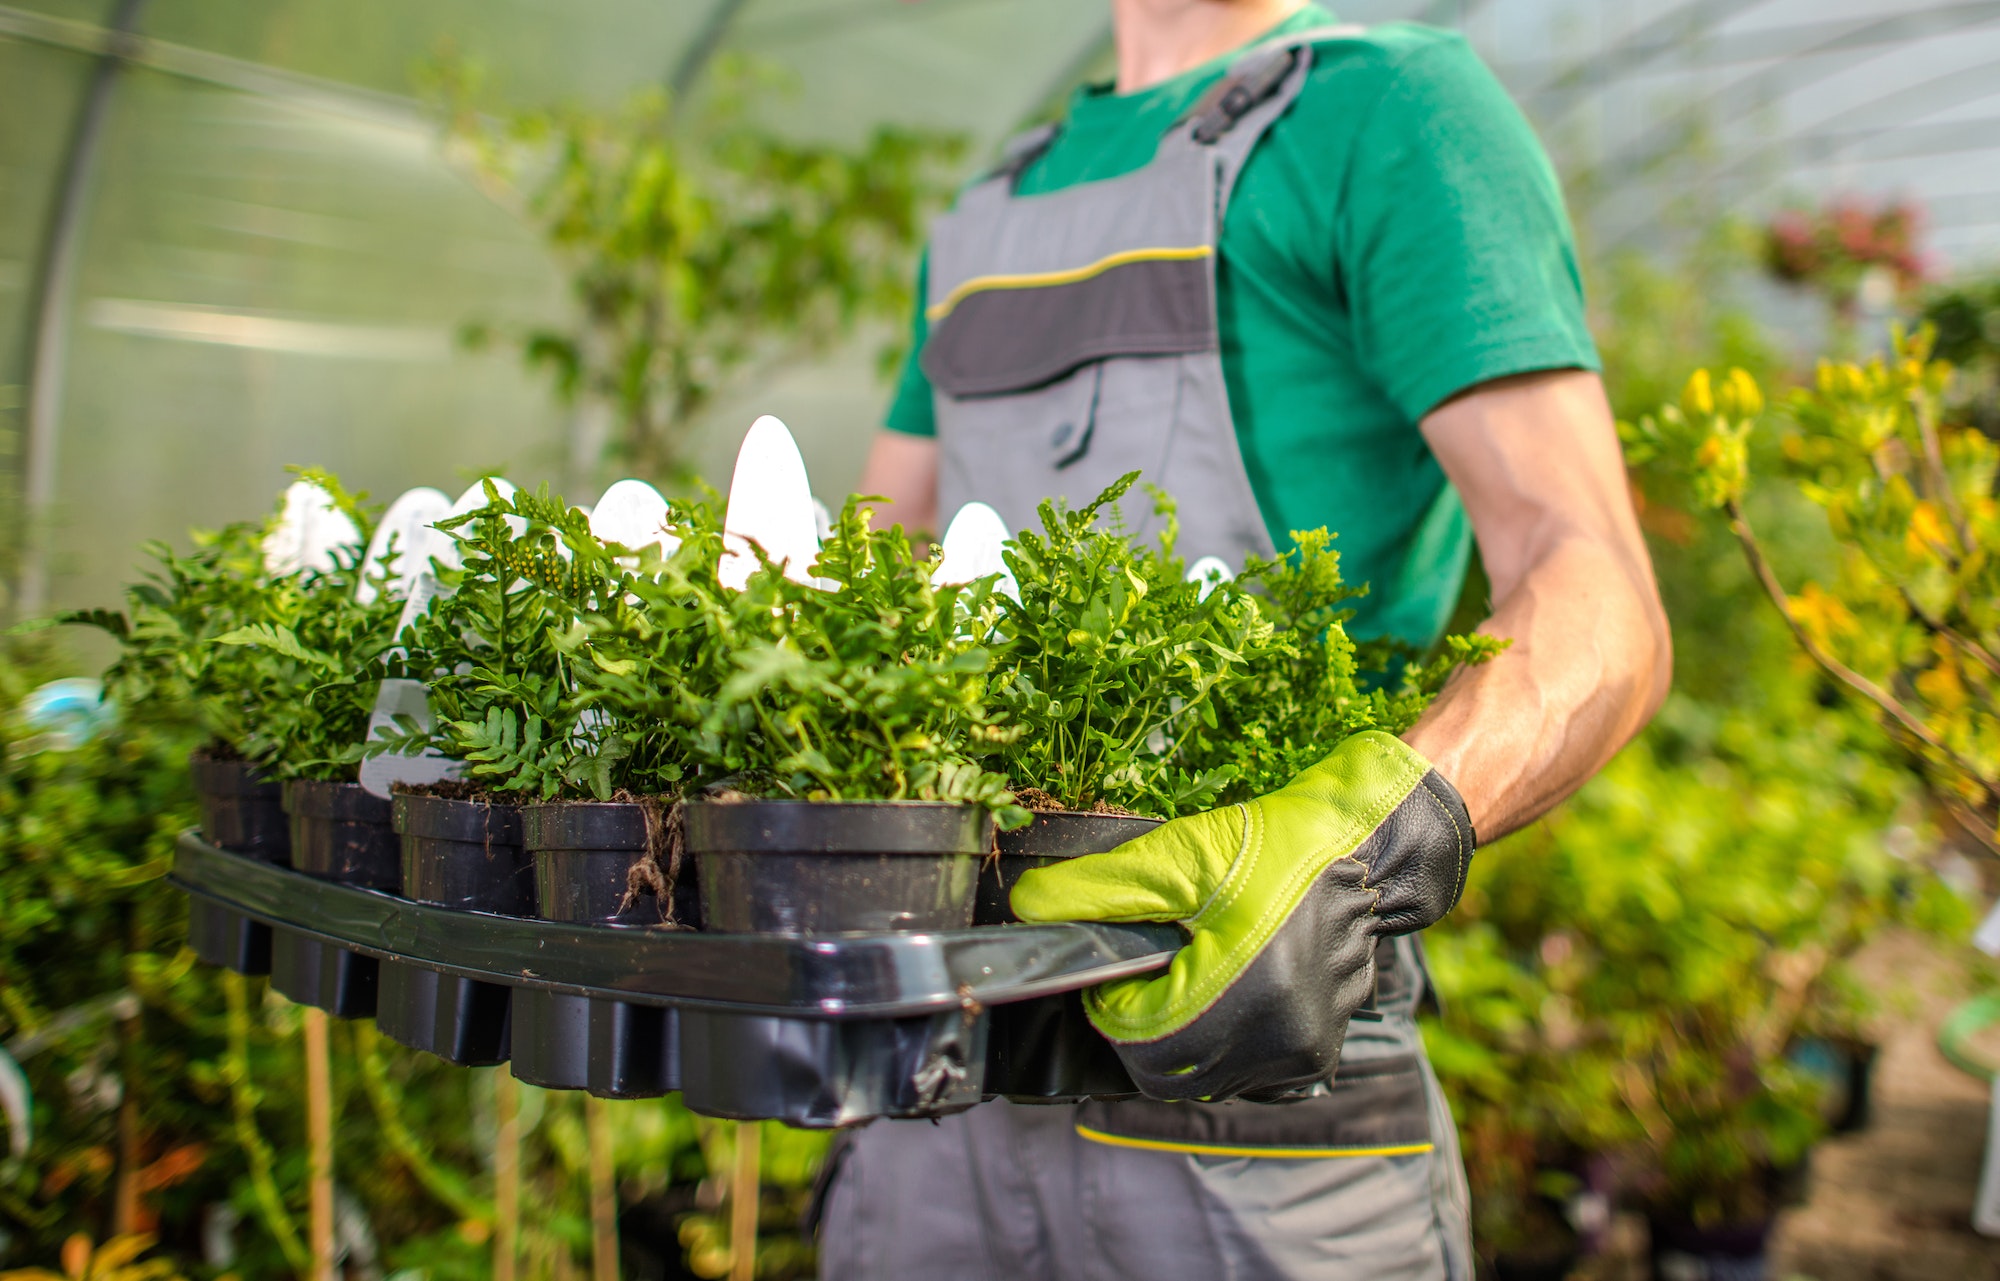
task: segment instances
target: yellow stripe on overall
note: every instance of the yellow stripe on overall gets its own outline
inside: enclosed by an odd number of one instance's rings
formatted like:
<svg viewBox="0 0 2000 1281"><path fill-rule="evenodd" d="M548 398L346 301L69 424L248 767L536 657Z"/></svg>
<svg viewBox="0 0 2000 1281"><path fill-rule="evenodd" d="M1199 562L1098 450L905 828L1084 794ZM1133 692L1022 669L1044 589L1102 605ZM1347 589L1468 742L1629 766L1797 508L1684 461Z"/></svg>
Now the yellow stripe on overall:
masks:
<svg viewBox="0 0 2000 1281"><path fill-rule="evenodd" d="M1415 1155L1433 1151L1435 1146L1432 1142L1373 1147L1307 1148L1229 1146L1135 1138L1108 1134L1077 1123L1074 1128L1079 1136L1090 1141L1112 1146L1145 1150L1220 1156L1289 1159L1329 1159Z"/></svg>
<svg viewBox="0 0 2000 1281"><path fill-rule="evenodd" d="M1119 266L1142 261L1181 261L1202 259L1212 255L1213 249L1208 244L1195 246L1138 248L1112 253L1082 267L1048 272L986 275L971 278L954 287L940 302L929 307L925 316L933 323L940 321L968 296L981 292L1054 286L1084 281Z"/></svg>

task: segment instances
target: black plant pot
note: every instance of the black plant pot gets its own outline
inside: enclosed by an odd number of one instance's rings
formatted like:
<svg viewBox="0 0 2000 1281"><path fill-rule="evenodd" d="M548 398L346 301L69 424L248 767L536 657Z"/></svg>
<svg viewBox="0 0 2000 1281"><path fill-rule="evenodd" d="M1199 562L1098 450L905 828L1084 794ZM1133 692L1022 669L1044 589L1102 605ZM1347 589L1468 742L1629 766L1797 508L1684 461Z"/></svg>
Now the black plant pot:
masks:
<svg viewBox="0 0 2000 1281"><path fill-rule="evenodd" d="M392 798L392 825L400 840L402 894L415 901L461 910L516 916L534 916L533 864L523 848L520 807L405 793ZM460 1065L483 1066L506 1062L511 1053L511 990L506 986L443 973L408 963L390 962L381 967L377 1017L381 1032L400 1043Z"/></svg>
<svg viewBox="0 0 2000 1281"><path fill-rule="evenodd" d="M394 893L401 884L399 844L392 827L390 803L355 784L295 779L284 788L284 803L291 820L292 864L296 870L318 878ZM345 1018L373 1018L377 1009L379 961L301 934L281 930L273 943L271 987L291 999Z"/></svg>
<svg viewBox="0 0 2000 1281"><path fill-rule="evenodd" d="M395 893L401 884L400 844L392 825L392 804L355 783L295 779L284 788L284 807L290 818L292 865L299 871L323 879Z"/></svg>
<svg viewBox="0 0 2000 1281"><path fill-rule="evenodd" d="M1160 820L1141 817L1060 810L1036 813L1029 825L997 835L998 857L981 867L974 923L978 925L997 925L1018 921L1009 904L1009 893L1024 872L1082 855L1106 852L1160 825Z"/></svg>
<svg viewBox="0 0 2000 1281"><path fill-rule="evenodd" d="M642 889L628 908L624 905L632 867L647 857L649 846L647 807L634 803L563 802L530 806L523 811L524 844L534 861L538 914L547 919L580 923L652 925L669 920L688 928L702 927L697 879L684 868L675 883L671 913L665 911L650 889ZM656 811L658 823L668 821L665 809Z"/></svg>
<svg viewBox="0 0 2000 1281"><path fill-rule="evenodd" d="M200 811L203 836L213 845L281 865L289 865L289 831L281 801L281 786L242 761L216 760L197 752L190 758L190 772ZM271 966L272 936L269 926L217 905L199 905L190 910L189 945L201 960L249 975L268 974Z"/></svg>
<svg viewBox="0 0 2000 1281"><path fill-rule="evenodd" d="M512 1005L512 1070L519 1079L549 1088L584 1089L604 1097L651 1097L680 1089L677 1011L524 988L514 991ZM649 852L647 807L634 803L565 802L530 806L523 810L523 845L534 864L536 912L541 918L577 924L641 928L663 924L666 916L653 892L643 891L625 906L631 868ZM684 926L699 923L699 908L693 877L682 873L673 890L674 921Z"/></svg>
<svg viewBox="0 0 2000 1281"><path fill-rule="evenodd" d="M1019 1102L1071 1102L1087 1096L1101 1097L1139 1094L1114 1050L1089 1023L1078 991L999 1006L991 1011L985 1091ZM998 835L999 856L981 866L975 923L984 926L1018 922L1007 901L1010 890L1024 872L1082 855L1106 852L1160 825L1156 819L1070 811L1038 812L1030 824Z"/></svg>
<svg viewBox="0 0 2000 1281"><path fill-rule="evenodd" d="M282 785L264 776L257 768L242 761L215 760L198 753L190 757L190 771L201 814L203 837L213 846L288 866L290 841L289 830L282 804Z"/></svg>
<svg viewBox="0 0 2000 1281"><path fill-rule="evenodd" d="M970 806L935 802L703 801L686 806L686 841L698 867L706 927L715 932L813 934L833 932L960 929L971 925L979 861L990 849L992 825L987 814Z"/></svg>

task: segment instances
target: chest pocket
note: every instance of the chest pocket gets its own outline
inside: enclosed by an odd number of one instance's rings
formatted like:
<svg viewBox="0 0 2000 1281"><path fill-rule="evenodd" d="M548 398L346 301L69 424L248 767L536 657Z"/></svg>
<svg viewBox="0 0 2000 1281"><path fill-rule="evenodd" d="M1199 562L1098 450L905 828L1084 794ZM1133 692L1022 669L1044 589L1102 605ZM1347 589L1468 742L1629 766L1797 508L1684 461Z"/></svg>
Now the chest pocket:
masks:
<svg viewBox="0 0 2000 1281"><path fill-rule="evenodd" d="M919 362L935 394L941 513L974 499L992 505L1012 529L1033 527L1038 502L1051 497L1078 506L1133 469L1178 500L1183 556L1218 555L1233 565L1272 548L1238 448L1220 355L1216 281L1217 236L1232 176L1257 139L1296 94L1311 60L1304 43L1252 53L1162 137L1152 160L1135 170L1040 193L1018 194L1019 178L1052 135L1044 132L1018 145L999 171L972 187L934 228L929 259L928 331ZM1126 528L1143 537L1155 525L1140 512L1125 511Z"/></svg>
<svg viewBox="0 0 2000 1281"><path fill-rule="evenodd" d="M979 397L1025 392L1050 384L1104 357L1178 354L1212 350L1218 345L1209 243L1130 248L1068 270L977 276L960 283L931 308L933 327L923 350L922 365L934 388L954 397Z"/></svg>

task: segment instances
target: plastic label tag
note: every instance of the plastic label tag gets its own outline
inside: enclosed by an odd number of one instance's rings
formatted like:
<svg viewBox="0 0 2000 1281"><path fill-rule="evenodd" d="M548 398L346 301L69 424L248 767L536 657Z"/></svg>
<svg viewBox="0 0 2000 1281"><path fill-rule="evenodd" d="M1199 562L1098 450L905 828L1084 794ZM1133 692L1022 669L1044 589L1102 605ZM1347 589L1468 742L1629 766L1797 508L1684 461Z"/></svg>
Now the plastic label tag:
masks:
<svg viewBox="0 0 2000 1281"><path fill-rule="evenodd" d="M1989 1112L1987 1137L1980 1181L1972 1219L1974 1230L1987 1237L2000 1237L2000 1076L1993 1083Z"/></svg>

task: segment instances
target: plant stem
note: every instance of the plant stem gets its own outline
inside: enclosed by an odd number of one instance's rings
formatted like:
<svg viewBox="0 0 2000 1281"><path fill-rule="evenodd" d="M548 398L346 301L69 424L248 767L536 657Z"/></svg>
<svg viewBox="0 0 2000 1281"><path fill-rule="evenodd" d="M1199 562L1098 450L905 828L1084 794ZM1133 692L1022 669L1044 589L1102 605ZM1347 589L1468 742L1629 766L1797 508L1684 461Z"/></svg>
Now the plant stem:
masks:
<svg viewBox="0 0 2000 1281"><path fill-rule="evenodd" d="M1912 711L1868 678L1842 664L1825 651L1790 612L1789 597L1765 557L1736 499L1725 502L1726 514L1756 576L1801 648L1825 671L1873 703L1914 738L1942 756L1983 789L1989 798L2000 801L2000 783L1986 777L1979 768L1950 747Z"/></svg>
<svg viewBox="0 0 2000 1281"><path fill-rule="evenodd" d="M1941 619L1932 617L1918 602L1907 586L1899 586L1900 595L1911 614L1927 631L1942 638L1979 663L1995 676L2000 676L2000 661L1982 645L1952 628Z"/></svg>
<svg viewBox="0 0 2000 1281"><path fill-rule="evenodd" d="M138 1093L138 1062L139 1020L136 1013L119 1021L121 1086L121 1095L117 1116L118 1163L113 1202L113 1236L125 1236L137 1232L140 1204L138 1177L143 1160Z"/></svg>
<svg viewBox="0 0 2000 1281"><path fill-rule="evenodd" d="M613 1140L607 1100L587 1095L584 1101L589 1154L589 1197L592 1233L592 1281L618 1281L619 1271Z"/></svg>
<svg viewBox="0 0 2000 1281"><path fill-rule="evenodd" d="M1932 486L1951 521L1960 543L1958 556L1969 554L1976 547L1943 460L1935 415L1935 407L1927 396L1918 391L1911 396L1912 408Z"/></svg>
<svg viewBox="0 0 2000 1281"><path fill-rule="evenodd" d="M520 1160L519 1087L508 1066L503 1064L496 1069L495 1088L497 1127L494 1161L495 1194L493 1281L515 1281L519 1234Z"/></svg>
<svg viewBox="0 0 2000 1281"><path fill-rule="evenodd" d="M730 1242L731 1262L729 1281L753 1281L755 1273L755 1258L759 1203L761 1152L761 1130L755 1122L738 1122L735 1126L735 1144L731 1187Z"/></svg>
<svg viewBox="0 0 2000 1281"><path fill-rule="evenodd" d="M222 979L227 1005L227 1045L224 1072L230 1088L236 1138L245 1155L257 1208L293 1271L305 1272L311 1261L272 1175L272 1151L257 1129L255 1119L256 1096L249 1083L248 1042L249 1020L245 978L233 972L224 972Z"/></svg>
<svg viewBox="0 0 2000 1281"><path fill-rule="evenodd" d="M310 1276L313 1281L334 1281L334 1213L330 1059L326 1012L309 1006L304 1011L304 1049L305 1053L309 1199Z"/></svg>

